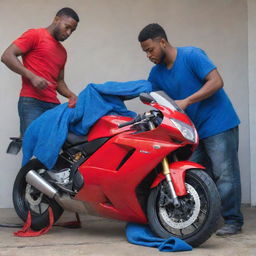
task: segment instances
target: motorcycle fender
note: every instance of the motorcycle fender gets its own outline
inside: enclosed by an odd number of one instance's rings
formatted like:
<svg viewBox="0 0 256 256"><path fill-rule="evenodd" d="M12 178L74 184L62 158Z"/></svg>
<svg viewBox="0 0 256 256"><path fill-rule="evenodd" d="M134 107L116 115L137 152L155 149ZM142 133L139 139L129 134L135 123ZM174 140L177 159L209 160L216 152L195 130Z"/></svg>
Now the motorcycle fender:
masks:
<svg viewBox="0 0 256 256"><path fill-rule="evenodd" d="M169 165L172 182L177 196L183 196L187 194L185 183L185 177L186 171L187 171L191 169L206 169L203 166L194 162L186 161L179 161L172 163ZM165 179L165 176L161 173L159 173L153 182L151 186L151 188L153 188L159 185L159 183Z"/></svg>

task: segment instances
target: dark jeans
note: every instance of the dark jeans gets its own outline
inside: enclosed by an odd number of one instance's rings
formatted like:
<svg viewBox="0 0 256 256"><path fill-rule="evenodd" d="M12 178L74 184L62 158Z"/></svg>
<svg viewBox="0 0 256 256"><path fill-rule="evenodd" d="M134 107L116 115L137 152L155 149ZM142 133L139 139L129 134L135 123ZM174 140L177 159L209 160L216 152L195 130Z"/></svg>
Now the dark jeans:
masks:
<svg viewBox="0 0 256 256"><path fill-rule="evenodd" d="M18 109L20 120L20 135L22 138L25 132L25 131L31 122L41 115L44 112L57 106L59 104L41 101L34 98L28 97L20 97L18 103Z"/></svg>
<svg viewBox="0 0 256 256"><path fill-rule="evenodd" d="M222 206L222 215L226 224L234 224L239 226L243 226L243 216L240 209L241 205L241 192L240 171L238 157L238 148L239 134L238 127L234 128L219 134L200 140L199 146L196 151L192 154L191 160L201 164L206 167L208 172L215 182L219 192L221 198Z"/></svg>

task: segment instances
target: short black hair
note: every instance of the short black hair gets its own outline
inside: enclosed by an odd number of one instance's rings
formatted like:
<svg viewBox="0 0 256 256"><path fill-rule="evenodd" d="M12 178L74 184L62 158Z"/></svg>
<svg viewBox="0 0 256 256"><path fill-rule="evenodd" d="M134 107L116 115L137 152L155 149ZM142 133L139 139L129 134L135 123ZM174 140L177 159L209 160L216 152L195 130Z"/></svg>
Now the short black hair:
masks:
<svg viewBox="0 0 256 256"><path fill-rule="evenodd" d="M156 23L152 23L143 28L139 34L138 38L139 42L141 42L145 41L149 39L153 39L152 40L159 37L162 38L164 38L167 42L168 40L166 34L164 30L160 25Z"/></svg>
<svg viewBox="0 0 256 256"><path fill-rule="evenodd" d="M61 9L57 12L56 16L61 17L59 16L64 16L64 15L72 18L77 22L79 22L79 18L77 13L72 9L68 7L66 7Z"/></svg>

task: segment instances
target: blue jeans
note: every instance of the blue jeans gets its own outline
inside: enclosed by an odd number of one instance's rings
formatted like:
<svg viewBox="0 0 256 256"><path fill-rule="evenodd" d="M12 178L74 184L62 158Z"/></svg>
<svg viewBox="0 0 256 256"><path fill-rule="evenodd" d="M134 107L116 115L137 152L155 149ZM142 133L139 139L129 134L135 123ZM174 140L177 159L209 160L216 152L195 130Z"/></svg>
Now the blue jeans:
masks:
<svg viewBox="0 0 256 256"><path fill-rule="evenodd" d="M20 120L20 133L21 139L30 123L46 111L55 107L60 104L46 102L38 100L34 98L28 97L20 97L18 103L18 109Z"/></svg>
<svg viewBox="0 0 256 256"><path fill-rule="evenodd" d="M191 158L192 161L199 163L206 167L206 169L209 174L215 182L219 192L221 198L222 210L222 215L226 224L234 224L239 226L243 226L243 216L241 212L241 192L240 171L238 157L238 147L239 135L238 126L222 133L200 140L199 145L195 152L193 154Z"/></svg>

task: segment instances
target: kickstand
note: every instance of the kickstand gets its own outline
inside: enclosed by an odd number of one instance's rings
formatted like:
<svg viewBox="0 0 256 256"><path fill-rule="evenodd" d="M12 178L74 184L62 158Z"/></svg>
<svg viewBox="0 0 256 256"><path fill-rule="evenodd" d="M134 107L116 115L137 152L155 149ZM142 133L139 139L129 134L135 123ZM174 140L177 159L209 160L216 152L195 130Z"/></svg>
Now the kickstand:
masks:
<svg viewBox="0 0 256 256"><path fill-rule="evenodd" d="M55 225L58 226L68 228L80 228L82 227L80 218L78 213L75 213L76 219L75 221L71 221L57 224Z"/></svg>

